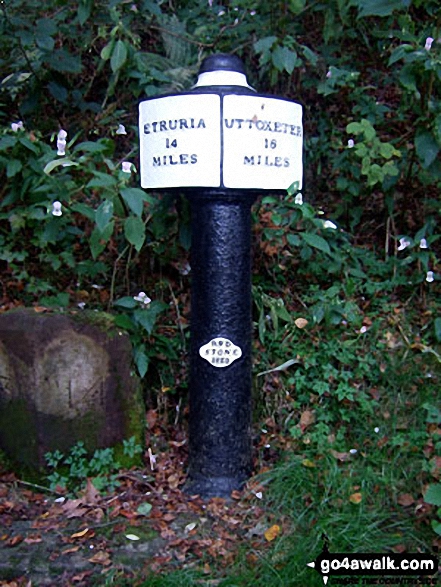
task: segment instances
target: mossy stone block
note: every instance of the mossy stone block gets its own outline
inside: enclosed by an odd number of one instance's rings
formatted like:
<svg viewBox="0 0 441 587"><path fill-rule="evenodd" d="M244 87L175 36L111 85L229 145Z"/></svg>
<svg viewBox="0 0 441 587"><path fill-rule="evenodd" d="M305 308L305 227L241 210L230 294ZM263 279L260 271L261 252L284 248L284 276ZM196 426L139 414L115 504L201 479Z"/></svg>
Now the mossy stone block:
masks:
<svg viewBox="0 0 441 587"><path fill-rule="evenodd" d="M112 447L133 436L142 444L144 427L144 408L139 379L132 372L132 349L128 336L115 328L104 328L99 321L84 319L78 320L75 315L37 312L31 309L0 313L0 447L12 460L29 468L39 469L45 463L44 454L57 449L66 452L79 441L83 441L90 452L98 448Z"/></svg>

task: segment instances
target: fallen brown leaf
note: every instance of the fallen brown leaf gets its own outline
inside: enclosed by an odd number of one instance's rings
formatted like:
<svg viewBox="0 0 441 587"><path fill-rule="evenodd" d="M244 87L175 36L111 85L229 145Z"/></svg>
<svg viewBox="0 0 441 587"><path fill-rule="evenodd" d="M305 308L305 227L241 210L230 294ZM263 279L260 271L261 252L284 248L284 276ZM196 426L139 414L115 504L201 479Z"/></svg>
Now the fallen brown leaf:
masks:
<svg viewBox="0 0 441 587"><path fill-rule="evenodd" d="M98 502L100 497L100 493L93 484L92 480L89 478L87 479L86 488L84 494L84 498L85 504L90 505L96 505Z"/></svg>
<svg viewBox="0 0 441 587"><path fill-rule="evenodd" d="M397 503L405 507L411 506L415 501L412 495L408 493L407 494L403 494L399 495L397 499Z"/></svg>
<svg viewBox="0 0 441 587"><path fill-rule="evenodd" d="M315 415L314 411L310 410L306 410L301 414L300 421L300 427L303 433L311 424L315 423Z"/></svg>
<svg viewBox="0 0 441 587"><path fill-rule="evenodd" d="M354 504L360 504L363 498L362 493L358 492L354 492L356 493L351 494L349 498L349 501Z"/></svg>
<svg viewBox="0 0 441 587"><path fill-rule="evenodd" d="M269 542L273 541L280 533L281 529L279 525L275 524L268 529L264 532L265 539Z"/></svg>
<svg viewBox="0 0 441 587"><path fill-rule="evenodd" d="M106 566L110 565L112 561L111 560L110 555L108 552L104 551L98 551L95 555L88 559L89 562L96 564L100 564L104 566Z"/></svg>
<svg viewBox="0 0 441 587"><path fill-rule="evenodd" d="M350 457L351 456L349 452L339 452L334 450L330 450L330 453L337 459L342 462L343 462L347 461Z"/></svg>

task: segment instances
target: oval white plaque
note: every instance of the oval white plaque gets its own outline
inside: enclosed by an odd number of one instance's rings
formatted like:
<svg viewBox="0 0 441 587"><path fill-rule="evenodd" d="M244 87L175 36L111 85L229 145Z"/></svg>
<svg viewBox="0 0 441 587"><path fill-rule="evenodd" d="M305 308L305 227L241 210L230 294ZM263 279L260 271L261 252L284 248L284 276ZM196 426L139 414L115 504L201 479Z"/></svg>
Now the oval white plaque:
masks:
<svg viewBox="0 0 441 587"><path fill-rule="evenodd" d="M236 345L228 339L223 337L218 337L213 339L201 347L199 351L200 356L216 367L226 367L242 356L242 351L240 347Z"/></svg>

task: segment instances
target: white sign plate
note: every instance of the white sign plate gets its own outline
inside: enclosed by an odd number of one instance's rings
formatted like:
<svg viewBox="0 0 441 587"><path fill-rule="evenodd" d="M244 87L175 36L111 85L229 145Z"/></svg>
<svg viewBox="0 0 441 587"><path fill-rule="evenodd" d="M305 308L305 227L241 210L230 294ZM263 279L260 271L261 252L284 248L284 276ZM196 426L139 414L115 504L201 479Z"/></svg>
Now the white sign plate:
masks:
<svg viewBox="0 0 441 587"><path fill-rule="evenodd" d="M141 172L141 184L142 188L199 186L204 187L220 187L221 140L220 131L220 97L216 94L188 95L184 94L148 100L141 103L139 110Z"/></svg>
<svg viewBox="0 0 441 587"><path fill-rule="evenodd" d="M302 188L302 147L303 141L302 108L299 104L281 99L246 95L226 95L223 104L223 132L224 136L223 169L223 183L226 188L288 189L291 184L298 181L298 189Z"/></svg>
<svg viewBox="0 0 441 587"><path fill-rule="evenodd" d="M299 191L302 186L302 156L303 134L301 105L284 99L260 96L230 94L223 97L223 105L219 94L184 94L161 97L141 102L139 112L141 175L142 188L221 187L241 189L286 190L296 181Z"/></svg>
<svg viewBox="0 0 441 587"><path fill-rule="evenodd" d="M229 339L222 337L217 337L201 347L199 351L200 356L205 359L211 364L216 367L226 367L242 356L242 352L241 348L233 343Z"/></svg>

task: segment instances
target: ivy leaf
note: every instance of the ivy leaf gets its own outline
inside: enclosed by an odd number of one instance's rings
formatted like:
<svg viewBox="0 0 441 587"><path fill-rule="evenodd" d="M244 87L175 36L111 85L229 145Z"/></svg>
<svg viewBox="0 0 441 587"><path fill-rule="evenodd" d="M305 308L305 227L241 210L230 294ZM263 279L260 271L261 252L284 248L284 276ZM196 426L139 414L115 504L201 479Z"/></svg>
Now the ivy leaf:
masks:
<svg viewBox="0 0 441 587"><path fill-rule="evenodd" d="M313 233L300 233L301 238L305 241L305 243L312 247L322 251L323 253L331 254L331 250L327 241L318 235Z"/></svg>
<svg viewBox="0 0 441 587"><path fill-rule="evenodd" d="M118 40L115 44L113 49L110 64L111 62L111 68L114 73L121 69L126 61L127 57L127 49L125 44L122 40Z"/></svg>
<svg viewBox="0 0 441 587"><path fill-rule="evenodd" d="M138 252L140 251L145 240L145 226L143 222L139 217L135 216L130 216L125 220L124 227L125 236L129 243L133 245Z"/></svg>

